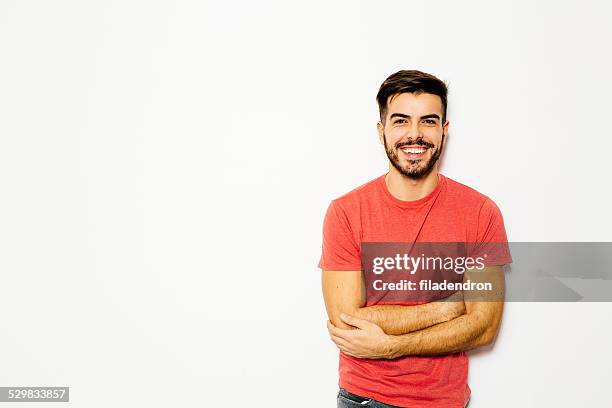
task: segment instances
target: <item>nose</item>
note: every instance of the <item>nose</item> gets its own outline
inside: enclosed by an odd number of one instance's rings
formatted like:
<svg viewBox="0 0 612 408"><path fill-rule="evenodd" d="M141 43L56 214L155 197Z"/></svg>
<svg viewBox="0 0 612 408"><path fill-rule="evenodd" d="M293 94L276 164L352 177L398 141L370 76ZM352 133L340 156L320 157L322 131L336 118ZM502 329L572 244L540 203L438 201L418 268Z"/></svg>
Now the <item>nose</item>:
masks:
<svg viewBox="0 0 612 408"><path fill-rule="evenodd" d="M413 123L409 126L405 126L404 133L403 135L402 133L401 139L403 142L414 141L425 138L421 128L418 123Z"/></svg>

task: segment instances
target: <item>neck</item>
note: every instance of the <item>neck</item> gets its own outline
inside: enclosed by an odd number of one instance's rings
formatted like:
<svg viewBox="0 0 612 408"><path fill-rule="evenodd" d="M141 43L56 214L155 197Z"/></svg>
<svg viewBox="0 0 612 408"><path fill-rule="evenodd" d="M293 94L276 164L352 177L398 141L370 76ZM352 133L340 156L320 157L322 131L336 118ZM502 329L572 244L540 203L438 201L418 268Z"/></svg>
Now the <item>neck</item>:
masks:
<svg viewBox="0 0 612 408"><path fill-rule="evenodd" d="M405 176L398 171L394 166L390 165L389 171L385 178L386 185L390 193L396 198L403 201L414 201L423 198L432 192L436 187L438 183L438 167L436 164L428 175L420 179L413 179Z"/></svg>

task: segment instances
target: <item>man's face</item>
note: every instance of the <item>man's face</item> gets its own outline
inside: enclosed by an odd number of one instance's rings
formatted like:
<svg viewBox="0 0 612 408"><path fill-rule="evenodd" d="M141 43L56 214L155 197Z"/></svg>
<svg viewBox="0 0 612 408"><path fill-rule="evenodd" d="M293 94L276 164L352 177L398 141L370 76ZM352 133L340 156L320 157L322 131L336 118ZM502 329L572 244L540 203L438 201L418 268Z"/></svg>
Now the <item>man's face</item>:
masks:
<svg viewBox="0 0 612 408"><path fill-rule="evenodd" d="M386 116L386 122L384 126L379 121L378 129L381 142L384 146L388 157L392 165L404 176L414 179L421 179L428 175L434 167L442 152L444 137L448 130L448 121L442 124L442 105L440 97L432 94L422 93L418 95L411 93L403 93L394 97L388 104Z"/></svg>

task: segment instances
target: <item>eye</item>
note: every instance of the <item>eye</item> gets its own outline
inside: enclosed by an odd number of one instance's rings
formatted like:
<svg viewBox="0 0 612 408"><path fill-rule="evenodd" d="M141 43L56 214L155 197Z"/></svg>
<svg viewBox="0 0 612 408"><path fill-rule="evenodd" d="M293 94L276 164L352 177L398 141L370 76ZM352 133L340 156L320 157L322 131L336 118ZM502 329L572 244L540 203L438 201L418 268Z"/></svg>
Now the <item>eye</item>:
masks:
<svg viewBox="0 0 612 408"><path fill-rule="evenodd" d="M400 123L404 123L405 121L405 119L399 119L394 122L396 124Z"/></svg>
<svg viewBox="0 0 612 408"><path fill-rule="evenodd" d="M435 120L431 119L427 119L424 121L428 124L434 125L436 124Z"/></svg>

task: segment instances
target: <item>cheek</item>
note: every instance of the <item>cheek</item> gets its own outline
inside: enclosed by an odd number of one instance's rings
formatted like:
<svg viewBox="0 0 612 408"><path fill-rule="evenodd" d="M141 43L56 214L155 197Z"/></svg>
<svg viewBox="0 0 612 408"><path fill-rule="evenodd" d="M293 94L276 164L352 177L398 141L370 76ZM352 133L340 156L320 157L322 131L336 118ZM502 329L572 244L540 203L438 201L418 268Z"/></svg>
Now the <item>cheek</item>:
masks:
<svg viewBox="0 0 612 408"><path fill-rule="evenodd" d="M429 129L431 130L425 133L431 138L431 139L436 141L439 142L441 141L443 133L441 129L437 128L438 129Z"/></svg>
<svg viewBox="0 0 612 408"><path fill-rule="evenodd" d="M398 138L390 137L387 135L386 139L388 147L395 147L396 144L400 142L400 139Z"/></svg>
<svg viewBox="0 0 612 408"><path fill-rule="evenodd" d="M442 142L442 135L437 133L433 133L432 131L432 134L427 134L425 135L425 139L437 146L440 146Z"/></svg>

